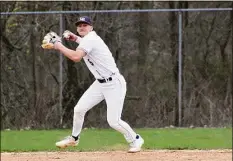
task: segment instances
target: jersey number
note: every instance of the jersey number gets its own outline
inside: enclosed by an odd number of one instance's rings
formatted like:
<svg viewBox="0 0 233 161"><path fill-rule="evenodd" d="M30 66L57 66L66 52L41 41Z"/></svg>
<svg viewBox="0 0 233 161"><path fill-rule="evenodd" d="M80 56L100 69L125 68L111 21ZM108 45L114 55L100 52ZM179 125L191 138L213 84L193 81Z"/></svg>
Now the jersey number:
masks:
<svg viewBox="0 0 233 161"><path fill-rule="evenodd" d="M88 59L88 61L93 67L94 65L94 63Z"/></svg>

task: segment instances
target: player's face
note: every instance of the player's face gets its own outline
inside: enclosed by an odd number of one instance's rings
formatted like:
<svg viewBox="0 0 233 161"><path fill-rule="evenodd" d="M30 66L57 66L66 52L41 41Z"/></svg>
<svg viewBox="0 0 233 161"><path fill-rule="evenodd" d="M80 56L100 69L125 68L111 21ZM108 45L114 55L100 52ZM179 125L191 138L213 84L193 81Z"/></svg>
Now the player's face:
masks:
<svg viewBox="0 0 233 161"><path fill-rule="evenodd" d="M91 25L84 23L80 23L77 27L77 31L81 37L85 36L86 35L91 31L92 31L93 27Z"/></svg>

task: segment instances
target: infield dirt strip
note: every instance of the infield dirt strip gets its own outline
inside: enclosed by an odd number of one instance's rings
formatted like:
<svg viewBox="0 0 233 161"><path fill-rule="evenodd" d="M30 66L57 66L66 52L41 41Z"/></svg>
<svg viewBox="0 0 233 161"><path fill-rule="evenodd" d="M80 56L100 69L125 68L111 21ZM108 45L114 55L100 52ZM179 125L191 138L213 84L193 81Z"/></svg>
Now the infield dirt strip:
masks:
<svg viewBox="0 0 233 161"><path fill-rule="evenodd" d="M153 151L143 151L139 153L131 154L133 153L128 153L124 151L118 151L98 152L36 152L14 153L1 153L1 161L232 161L232 150L155 150Z"/></svg>

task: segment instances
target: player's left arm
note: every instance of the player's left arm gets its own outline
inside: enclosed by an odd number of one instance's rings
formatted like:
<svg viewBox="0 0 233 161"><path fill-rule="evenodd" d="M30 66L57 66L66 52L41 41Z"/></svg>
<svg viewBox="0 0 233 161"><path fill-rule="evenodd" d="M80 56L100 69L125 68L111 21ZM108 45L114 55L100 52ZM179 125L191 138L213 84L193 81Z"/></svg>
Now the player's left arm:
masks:
<svg viewBox="0 0 233 161"><path fill-rule="evenodd" d="M69 49L62 44L61 41L61 37L59 37L56 33L51 31L52 32L50 32L45 36L43 41L42 42L42 48L47 49L55 49L60 51L61 52L67 57L75 62L79 62L86 54L83 49L77 49L76 51Z"/></svg>
<svg viewBox="0 0 233 161"><path fill-rule="evenodd" d="M67 57L73 61L76 62L82 61L81 60L86 54L82 49L78 49L74 50L69 49L66 47L60 42L56 42L55 45L55 49L59 50L61 52Z"/></svg>

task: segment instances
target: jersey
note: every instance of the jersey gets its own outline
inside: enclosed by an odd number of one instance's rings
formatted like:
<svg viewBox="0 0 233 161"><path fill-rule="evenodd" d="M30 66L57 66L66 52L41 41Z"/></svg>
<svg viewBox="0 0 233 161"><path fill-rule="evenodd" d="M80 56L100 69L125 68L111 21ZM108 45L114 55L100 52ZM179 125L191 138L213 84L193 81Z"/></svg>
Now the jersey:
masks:
<svg viewBox="0 0 233 161"><path fill-rule="evenodd" d="M85 51L87 53L86 54L83 58L88 68L97 80L98 79L108 78L114 74L119 72L114 59L108 47L102 39L97 35L95 31L92 31L87 34L87 35L83 37L77 49L81 49Z"/></svg>

